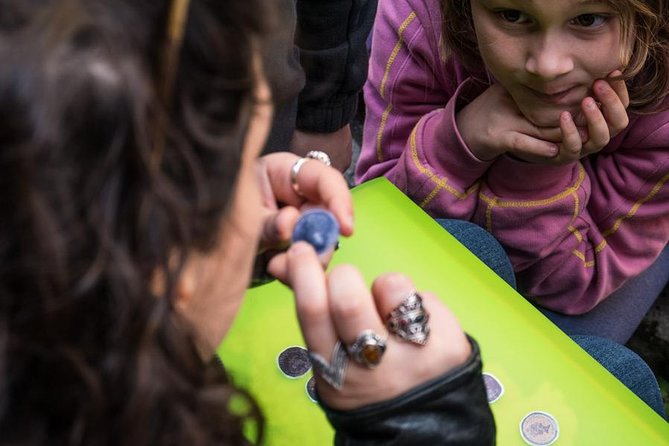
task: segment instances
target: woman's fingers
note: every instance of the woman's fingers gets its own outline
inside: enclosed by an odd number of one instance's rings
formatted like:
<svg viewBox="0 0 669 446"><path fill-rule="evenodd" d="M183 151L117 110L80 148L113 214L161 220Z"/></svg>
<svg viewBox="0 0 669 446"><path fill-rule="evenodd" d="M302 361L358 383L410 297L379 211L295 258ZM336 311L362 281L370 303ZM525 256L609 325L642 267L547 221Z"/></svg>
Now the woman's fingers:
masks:
<svg viewBox="0 0 669 446"><path fill-rule="evenodd" d="M324 270L313 248L305 242L297 242L286 252L287 276L289 284L295 294L297 315L303 335L309 350L319 354L328 360L334 345L338 339L332 320Z"/></svg>
<svg viewBox="0 0 669 446"><path fill-rule="evenodd" d="M339 265L326 278L315 252L310 246L304 243L296 243L287 251L288 281L295 294L298 317L305 341L310 352L319 395L330 407L342 410L352 409L392 398L465 362L471 353L471 347L454 315L430 293L423 293L423 308L430 320L417 320L419 324L430 324L431 334L421 346L400 335L394 326L390 332L386 323L387 315L398 308L414 290L414 284L407 277L400 274L386 274L376 279L370 292L362 276L352 265Z"/></svg>
<svg viewBox="0 0 669 446"><path fill-rule="evenodd" d="M404 301L411 293L415 291L415 286L411 280L405 275L397 273L387 273L378 277L374 282L372 286L372 292L378 312L386 320L388 315Z"/></svg>
<svg viewBox="0 0 669 446"><path fill-rule="evenodd" d="M298 219L300 214L299 210L291 206L286 206L276 211L269 211L263 223L261 236L259 243L259 253L269 249L281 249L286 247L290 241L293 229Z"/></svg>
<svg viewBox="0 0 669 446"><path fill-rule="evenodd" d="M391 332L390 336L400 341L403 348L408 354L420 355L424 353L437 362L439 366L421 371L419 367L415 368L418 373L434 374L436 372L441 373L462 363L468 358L471 352L471 347L461 327L454 314L430 292L418 292L424 309L428 316L429 334L424 345L419 345L403 339L396 333ZM391 313L407 300L416 290L412 281L406 275L395 273L388 273L378 277L373 283L372 290L378 312L386 323ZM420 376L416 379L428 378L425 376Z"/></svg>
<svg viewBox="0 0 669 446"><path fill-rule="evenodd" d="M297 176L297 181L300 190L307 202L323 206L332 212L339 222L342 235L349 236L353 233L353 209L352 200L348 186L342 174L334 168L326 166L318 160L309 159L303 166Z"/></svg>
<svg viewBox="0 0 669 446"><path fill-rule="evenodd" d="M328 278L328 286L330 294L330 307L336 330L341 340L347 345L351 345L364 330L370 330L384 338L388 337L383 323L377 311L374 300L361 275L352 265L339 265L333 269Z"/></svg>
<svg viewBox="0 0 669 446"><path fill-rule="evenodd" d="M327 166L319 160L307 159L301 161L295 180L298 191L296 191L291 180L291 172L296 162L301 159L293 154L285 152L266 155L262 159L267 170L270 183L277 201L300 208L306 203L326 208L334 214L338 221L342 235L348 236L353 233L353 207L352 200L348 186L342 174L334 168Z"/></svg>
<svg viewBox="0 0 669 446"><path fill-rule="evenodd" d="M300 211L315 207L328 209L336 218L342 235L349 236L353 231L353 208L351 195L348 186L341 173L318 160L298 157L288 152L268 154L260 158L257 167L267 216L265 220L260 239L259 253L265 253L265 258L270 259L264 262L267 272L284 283L289 281L288 271L289 267L285 253L280 253L289 244ZM318 257L322 268L327 265L332 256L333 250L329 250ZM294 176L294 166L300 167ZM300 165L295 164L299 159ZM296 180L294 185L292 177Z"/></svg>
<svg viewBox="0 0 669 446"><path fill-rule="evenodd" d="M283 283L289 285L290 285L288 255L286 251L275 251L270 253L271 255L268 260L266 270L270 275ZM334 247L321 254L317 255L322 270L324 270L330 262L333 256L335 250ZM306 242L297 242L301 244Z"/></svg>

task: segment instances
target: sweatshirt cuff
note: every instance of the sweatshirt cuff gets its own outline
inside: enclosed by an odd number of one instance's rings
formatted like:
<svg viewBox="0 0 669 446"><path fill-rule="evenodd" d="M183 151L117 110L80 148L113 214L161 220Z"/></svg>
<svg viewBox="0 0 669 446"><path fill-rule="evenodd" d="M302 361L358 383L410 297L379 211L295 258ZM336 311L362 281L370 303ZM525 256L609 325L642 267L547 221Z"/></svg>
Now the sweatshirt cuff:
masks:
<svg viewBox="0 0 669 446"><path fill-rule="evenodd" d="M311 133L331 133L337 131L351 122L357 110L358 99L356 94L337 101L334 105L321 104L317 107L310 107L304 104L300 104L296 121L296 129Z"/></svg>
<svg viewBox="0 0 669 446"><path fill-rule="evenodd" d="M502 197L511 197L522 199L536 199L542 195L548 196L561 192L570 187L574 186L578 179L578 175L580 163L575 163L560 165L531 163L516 159L509 156L503 155L497 159L492 167L488 172L488 184L495 195Z"/></svg>
<svg viewBox="0 0 669 446"><path fill-rule="evenodd" d="M424 118L422 131L417 142L424 146L433 145L434 149L425 151L428 163L433 166L439 166L452 177L458 177L465 184L476 180L482 176L489 168L495 160L485 161L481 160L473 154L462 137L457 127L456 120L456 114L461 108L481 93L481 85L472 80L462 82L444 109L437 110L429 114Z"/></svg>

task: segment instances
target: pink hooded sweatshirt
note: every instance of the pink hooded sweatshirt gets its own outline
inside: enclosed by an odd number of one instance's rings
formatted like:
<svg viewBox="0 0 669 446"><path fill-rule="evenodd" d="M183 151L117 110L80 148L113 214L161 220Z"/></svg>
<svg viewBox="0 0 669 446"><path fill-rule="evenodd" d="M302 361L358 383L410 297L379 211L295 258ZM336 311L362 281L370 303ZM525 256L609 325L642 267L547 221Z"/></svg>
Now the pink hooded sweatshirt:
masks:
<svg viewBox="0 0 669 446"><path fill-rule="evenodd" d="M503 155L492 161L481 161L474 156L460 136L455 121L456 112L489 86L476 80L452 57L445 63L440 51L441 20L438 0L396 0L380 2L375 24L368 80L365 86L366 118L362 151L356 169L356 181L361 182L380 176L387 178L432 216L469 220L487 229L502 243L514 265L520 292L547 308L567 314L580 314L590 310L628 280L646 269L666 246L669 237L669 111L643 116L631 115L629 126L598 153L568 165L541 165L522 162Z"/></svg>

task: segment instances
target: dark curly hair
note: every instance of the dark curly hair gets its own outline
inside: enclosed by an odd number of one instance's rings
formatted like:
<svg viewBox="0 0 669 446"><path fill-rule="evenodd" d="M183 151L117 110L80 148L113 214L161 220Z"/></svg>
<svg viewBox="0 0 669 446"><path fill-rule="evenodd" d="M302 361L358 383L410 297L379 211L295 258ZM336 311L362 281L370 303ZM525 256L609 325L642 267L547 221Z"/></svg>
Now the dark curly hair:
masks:
<svg viewBox="0 0 669 446"><path fill-rule="evenodd" d="M161 103L157 90L170 1L166 0L0 0L0 243L0 444L135 445L245 445L244 424L250 422L262 437L262 419L252 399L231 385L219 363L202 361L195 344L195 333L174 309L174 287L186 258L193 252L206 252L217 243L217 236L235 188L243 144L254 100L256 78L252 60L259 44L270 31L270 6L261 0L192 0L170 106ZM246 412L233 411L237 398L246 399ZM164 283L155 286L155 271L163 271ZM161 141L159 163L154 163L157 139ZM164 138L157 138L155 129L162 122Z"/></svg>
<svg viewBox="0 0 669 446"><path fill-rule="evenodd" d="M666 99L669 94L669 2L665 0L602 0L620 14L622 34L622 52L620 57L623 68L623 76L626 80L630 95L630 110L640 114L656 112L668 106ZM454 55L470 70L477 75L483 65L479 51L472 18L470 0L440 0L442 17L442 41L445 58Z"/></svg>

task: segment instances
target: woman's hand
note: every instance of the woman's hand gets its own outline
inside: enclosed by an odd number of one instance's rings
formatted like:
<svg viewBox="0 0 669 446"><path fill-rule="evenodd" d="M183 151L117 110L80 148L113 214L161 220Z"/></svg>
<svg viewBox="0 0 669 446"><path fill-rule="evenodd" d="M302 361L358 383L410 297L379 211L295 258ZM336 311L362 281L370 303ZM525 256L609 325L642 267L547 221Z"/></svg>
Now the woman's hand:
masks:
<svg viewBox="0 0 669 446"><path fill-rule="evenodd" d="M309 208L318 207L326 209L333 213L340 227L340 233L345 236L350 236L353 232L353 208L351 196L347 183L341 173L335 169L327 166L319 160L309 159L303 163L296 178L299 194L295 189L291 181L291 168L300 157L288 152L271 153L259 158L256 167L263 197L263 206L265 214L263 229L257 253L264 256L270 273L283 282L287 276L285 253L280 253L289 245L293 229L301 211Z"/></svg>
<svg viewBox="0 0 669 446"><path fill-rule="evenodd" d="M350 359L346 368L342 387L338 390L326 382L319 373L315 373L319 397L331 408L347 410L390 399L443 374L466 361L471 353L471 347L453 314L435 297L428 293L421 293L424 308L429 314L430 334L425 345L418 345L401 339L396 335L388 332L385 323L386 316L414 291L414 284L406 277L399 274L386 274L376 279L370 292L360 274L354 267L347 265L336 266L327 277L318 257L310 245L300 242L293 245L287 252L288 282L295 294L298 317L307 347L312 352L330 362L334 346L339 341L345 346L350 346L364 330L371 330L386 341L386 349L377 367L370 369Z"/></svg>

